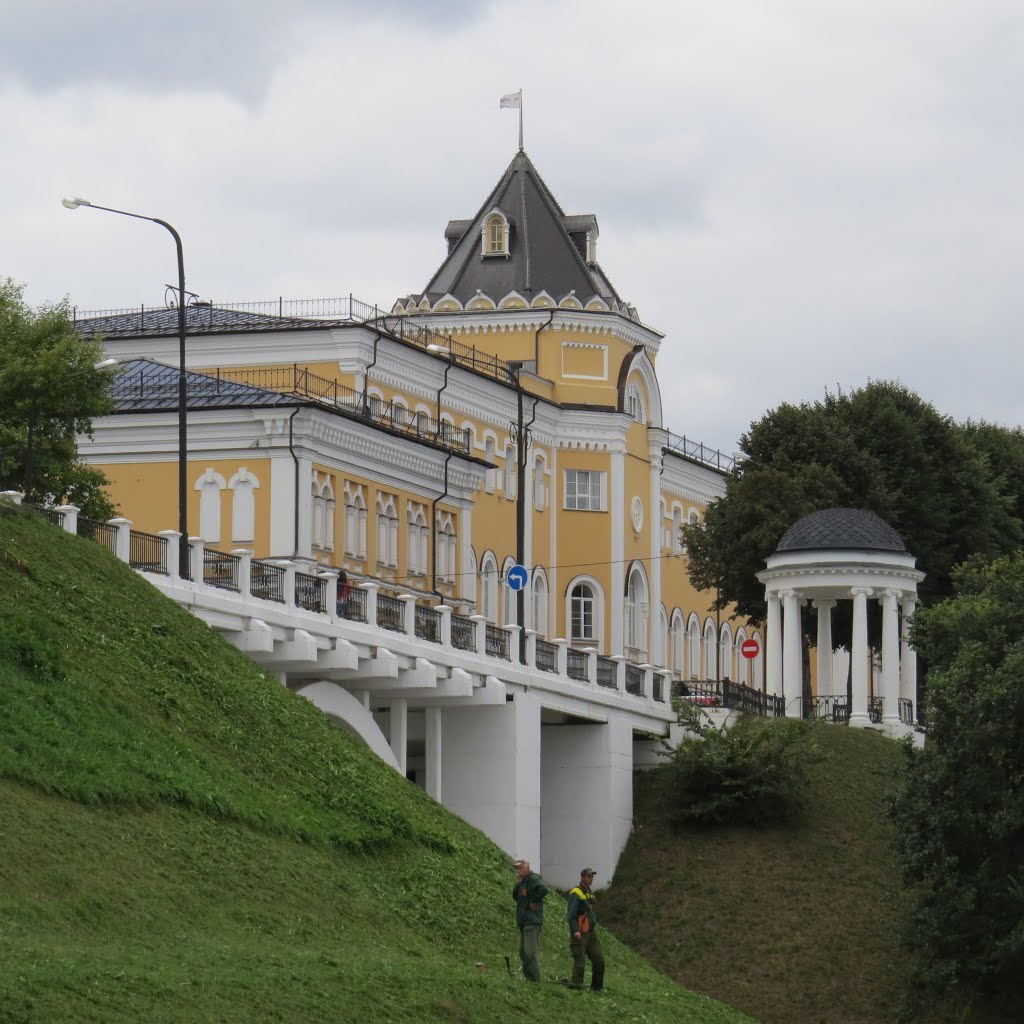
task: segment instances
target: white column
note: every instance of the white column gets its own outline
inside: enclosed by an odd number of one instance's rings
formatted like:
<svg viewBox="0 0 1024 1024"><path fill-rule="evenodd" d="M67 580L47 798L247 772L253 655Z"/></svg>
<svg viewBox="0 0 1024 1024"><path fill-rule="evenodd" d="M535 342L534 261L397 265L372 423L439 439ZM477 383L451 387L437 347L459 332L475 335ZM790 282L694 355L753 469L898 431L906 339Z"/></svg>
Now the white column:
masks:
<svg viewBox="0 0 1024 1024"><path fill-rule="evenodd" d="M440 708L428 707L425 712L425 790L430 797L439 802L442 800L442 764L443 758L442 735L442 713Z"/></svg>
<svg viewBox="0 0 1024 1024"><path fill-rule="evenodd" d="M781 619L781 603L778 594L767 594L767 642L765 692L775 695L782 694L782 642ZM686 643L689 644L689 634L687 630Z"/></svg>
<svg viewBox="0 0 1024 1024"><path fill-rule="evenodd" d="M166 567L169 578L173 579L180 578L180 556L181 550L180 539L181 535L179 531L173 530L164 530L159 532L158 536L166 538ZM67 516L65 516L65 525L67 525Z"/></svg>
<svg viewBox="0 0 1024 1024"><path fill-rule="evenodd" d="M898 699L899 695L899 637L898 600L901 595L901 591L889 589L884 591L880 599L882 614L882 669L883 723L887 728L898 727L899 723Z"/></svg>
<svg viewBox="0 0 1024 1024"><path fill-rule="evenodd" d="M399 771L402 776L406 776L407 766L408 732L408 701L404 699L396 699L391 702L389 728L389 744L398 764Z"/></svg>
<svg viewBox="0 0 1024 1024"><path fill-rule="evenodd" d="M855 587L850 590L853 601L853 621L852 628L851 661L852 701L850 711L850 725L856 727L864 727L871 724L867 713L868 703L868 650L867 599L872 593L871 588Z"/></svg>
<svg viewBox="0 0 1024 1024"><path fill-rule="evenodd" d="M916 652L909 642L909 634L916 606L916 600L914 596L909 596L904 598L902 602L900 692L900 696L912 702L914 717L915 722L918 712L917 701L917 663Z"/></svg>
<svg viewBox="0 0 1024 1024"><path fill-rule="evenodd" d="M831 610L837 605L835 600L816 600L813 605L817 611L817 630L816 659L817 695L821 697L834 695L833 682L833 663Z"/></svg>
<svg viewBox="0 0 1024 1024"><path fill-rule="evenodd" d="M780 593L783 603L783 693L786 717L802 717L802 645L800 603L800 594L794 590L787 590Z"/></svg>

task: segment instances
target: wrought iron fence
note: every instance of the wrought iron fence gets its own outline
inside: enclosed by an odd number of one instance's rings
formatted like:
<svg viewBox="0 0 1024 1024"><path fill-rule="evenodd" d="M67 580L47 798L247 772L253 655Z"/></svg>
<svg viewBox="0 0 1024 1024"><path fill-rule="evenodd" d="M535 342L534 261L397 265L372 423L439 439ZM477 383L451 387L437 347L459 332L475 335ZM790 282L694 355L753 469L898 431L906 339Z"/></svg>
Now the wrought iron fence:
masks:
<svg viewBox="0 0 1024 1024"><path fill-rule="evenodd" d="M295 572L295 602L297 606L310 611L319 612L324 611L327 607L327 581L316 576L310 574Z"/></svg>
<svg viewBox="0 0 1024 1024"><path fill-rule="evenodd" d="M405 604L401 599L388 595L377 593L377 626L396 632L405 632L404 617Z"/></svg>
<svg viewBox="0 0 1024 1024"><path fill-rule="evenodd" d="M869 721L874 724L881 724L883 716L884 700L882 696L874 696L869 697L867 710Z"/></svg>
<svg viewBox="0 0 1024 1024"><path fill-rule="evenodd" d="M664 680L661 674L655 674L653 681L653 699L657 702L663 702L664 698Z"/></svg>
<svg viewBox="0 0 1024 1024"><path fill-rule="evenodd" d="M79 515L77 522L77 535L100 543L116 554L117 527L87 518Z"/></svg>
<svg viewBox="0 0 1024 1024"><path fill-rule="evenodd" d="M678 684L677 695L680 699L701 707L721 707L767 717L785 717L785 706L783 697L756 691L747 685L726 680L686 680Z"/></svg>
<svg viewBox="0 0 1024 1024"><path fill-rule="evenodd" d="M617 688L617 663L608 657L598 655L597 658L597 681L599 685L610 688Z"/></svg>
<svg viewBox="0 0 1024 1024"><path fill-rule="evenodd" d="M367 622L367 592L361 588L351 588L346 596L339 590L337 601L337 614L341 617L352 621Z"/></svg>
<svg viewBox="0 0 1024 1024"><path fill-rule="evenodd" d="M167 538L133 530L130 532L129 549L129 563L133 568L145 571L168 575L167 556Z"/></svg>
<svg viewBox="0 0 1024 1024"><path fill-rule="evenodd" d="M251 568L250 590L253 596L263 599L281 603L285 602L284 586L286 573L284 567L261 561L252 561Z"/></svg>
<svg viewBox="0 0 1024 1024"><path fill-rule="evenodd" d="M538 638L536 642L536 654L535 658L536 666L539 670L547 672L557 672L557 645L542 639Z"/></svg>
<svg viewBox="0 0 1024 1024"><path fill-rule="evenodd" d="M679 435L669 433L669 444L664 450L669 453L679 454L693 461L706 465L724 472L730 472L735 468L736 460L734 456L728 455L717 449Z"/></svg>
<svg viewBox="0 0 1024 1024"><path fill-rule="evenodd" d="M491 624L486 624L486 652L489 656L511 661L509 647L509 634L505 629Z"/></svg>
<svg viewBox="0 0 1024 1024"><path fill-rule="evenodd" d="M420 638L436 644L441 643L441 613L432 608L415 605L415 635Z"/></svg>
<svg viewBox="0 0 1024 1024"><path fill-rule="evenodd" d="M914 703L912 699L908 698L898 698L898 706L900 722L903 724L912 726L915 724L914 711Z"/></svg>
<svg viewBox="0 0 1024 1024"><path fill-rule="evenodd" d="M625 668L626 684L626 692L635 695L643 695L644 674L644 670L632 663L627 662Z"/></svg>
<svg viewBox="0 0 1024 1024"><path fill-rule="evenodd" d="M476 624L468 617L452 614L451 619L451 638L453 647L457 649L472 652L476 650Z"/></svg>
<svg viewBox="0 0 1024 1024"><path fill-rule="evenodd" d="M801 705L801 716L806 719L822 719L830 721L836 724L848 724L849 718L849 710L846 695L822 695L820 696L807 696L799 698Z"/></svg>
<svg viewBox="0 0 1024 1024"><path fill-rule="evenodd" d="M427 412L411 413L404 406L393 401L386 402L365 392L361 392L340 383L336 380L311 373L307 368L295 364L288 366L246 369L218 368L211 375L210 388L215 390L222 380L300 396L337 409L345 409L369 421L410 436L420 438L464 454L471 453L471 435L468 429L458 428L448 421L439 422Z"/></svg>
<svg viewBox="0 0 1024 1024"><path fill-rule="evenodd" d="M571 648L567 649L567 673L570 678L585 682L589 681L589 675L588 656L586 652Z"/></svg>
<svg viewBox="0 0 1024 1024"><path fill-rule="evenodd" d="M212 586L237 592L239 588L239 574L240 556L224 553L208 548L203 548L203 582Z"/></svg>

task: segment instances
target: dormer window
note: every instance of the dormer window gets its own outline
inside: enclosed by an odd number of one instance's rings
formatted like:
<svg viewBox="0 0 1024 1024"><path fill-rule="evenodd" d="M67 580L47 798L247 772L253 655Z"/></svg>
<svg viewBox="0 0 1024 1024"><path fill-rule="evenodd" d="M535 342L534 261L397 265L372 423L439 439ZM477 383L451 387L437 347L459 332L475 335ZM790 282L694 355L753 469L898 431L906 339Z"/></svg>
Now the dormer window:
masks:
<svg viewBox="0 0 1024 1024"><path fill-rule="evenodd" d="M502 212L495 210L485 218L482 233L482 255L487 256L509 256L508 244L509 232L509 227L507 219Z"/></svg>

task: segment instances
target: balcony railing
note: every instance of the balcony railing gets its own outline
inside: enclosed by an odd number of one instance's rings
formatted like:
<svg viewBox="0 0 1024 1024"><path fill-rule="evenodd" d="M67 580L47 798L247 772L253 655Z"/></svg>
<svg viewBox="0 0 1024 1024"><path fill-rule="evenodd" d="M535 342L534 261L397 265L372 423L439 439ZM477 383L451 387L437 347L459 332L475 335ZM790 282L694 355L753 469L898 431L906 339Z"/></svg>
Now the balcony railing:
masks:
<svg viewBox="0 0 1024 1024"><path fill-rule="evenodd" d="M117 527L109 524L89 519L80 515L77 522L77 532L79 536L101 543L112 552L116 552Z"/></svg>
<svg viewBox="0 0 1024 1024"><path fill-rule="evenodd" d="M367 622L366 600L367 596L366 591L361 588L351 588L346 596L340 590L337 599L337 615L350 621Z"/></svg>
<svg viewBox="0 0 1024 1024"><path fill-rule="evenodd" d="M643 691L644 671L639 666L626 662L626 692L635 695L642 695Z"/></svg>
<svg viewBox="0 0 1024 1024"><path fill-rule="evenodd" d="M405 632L404 619L404 602L398 598L382 594L377 594L377 626L396 632Z"/></svg>
<svg viewBox="0 0 1024 1024"><path fill-rule="evenodd" d="M882 696L874 696L869 697L867 710L869 721L873 724L881 724L883 716L884 700Z"/></svg>
<svg viewBox="0 0 1024 1024"><path fill-rule="evenodd" d="M167 560L167 538L133 530L130 532L129 551L129 564L135 569L167 575L168 571Z"/></svg>
<svg viewBox="0 0 1024 1024"><path fill-rule="evenodd" d="M451 638L453 647L465 651L476 651L476 625L471 618L455 614L451 615Z"/></svg>
<svg viewBox="0 0 1024 1024"><path fill-rule="evenodd" d="M766 717L783 717L785 713L785 705L782 697L755 690L745 685L726 680L687 680L677 684L676 693L678 699L703 707L720 707Z"/></svg>
<svg viewBox="0 0 1024 1024"><path fill-rule="evenodd" d="M542 639L538 638L536 642L536 656L535 660L536 666L539 670L547 672L557 672L557 645Z"/></svg>
<svg viewBox="0 0 1024 1024"><path fill-rule="evenodd" d="M415 605L415 635L420 638L438 645L441 641L441 614L433 608Z"/></svg>
<svg viewBox="0 0 1024 1024"><path fill-rule="evenodd" d="M203 582L209 585L236 592L240 590L239 581L239 568L240 560L239 556L220 552L209 548L203 547Z"/></svg>
<svg viewBox="0 0 1024 1024"><path fill-rule="evenodd" d="M588 656L586 652L581 651L571 648L567 649L567 673L569 677L576 680L585 682L589 681Z"/></svg>
<svg viewBox="0 0 1024 1024"><path fill-rule="evenodd" d="M599 685L610 688L617 688L617 663L609 657L601 656L597 656L597 681Z"/></svg>
<svg viewBox="0 0 1024 1024"><path fill-rule="evenodd" d="M486 651L489 656L506 660L510 660L509 641L509 635L507 631L495 625L486 624Z"/></svg>
<svg viewBox="0 0 1024 1024"><path fill-rule="evenodd" d="M327 581L316 576L296 572L295 577L295 602L297 606L307 610L319 612L324 610L327 605Z"/></svg>
<svg viewBox="0 0 1024 1024"><path fill-rule="evenodd" d="M285 603L285 592L284 588L286 572L283 567L260 561L253 561L251 565L251 592L255 597L280 603Z"/></svg>
<svg viewBox="0 0 1024 1024"><path fill-rule="evenodd" d="M914 716L914 703L912 699L908 698L898 698L898 705L900 722L906 725L912 726L916 724Z"/></svg>

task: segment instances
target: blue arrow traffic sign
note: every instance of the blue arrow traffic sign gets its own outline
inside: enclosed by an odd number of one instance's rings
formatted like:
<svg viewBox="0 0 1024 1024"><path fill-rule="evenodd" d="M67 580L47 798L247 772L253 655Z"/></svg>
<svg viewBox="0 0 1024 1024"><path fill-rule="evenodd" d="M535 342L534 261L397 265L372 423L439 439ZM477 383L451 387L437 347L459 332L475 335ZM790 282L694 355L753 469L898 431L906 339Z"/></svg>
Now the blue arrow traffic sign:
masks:
<svg viewBox="0 0 1024 1024"><path fill-rule="evenodd" d="M511 590L518 592L526 587L529 576L527 569L521 565L515 564L506 571L506 581Z"/></svg>

